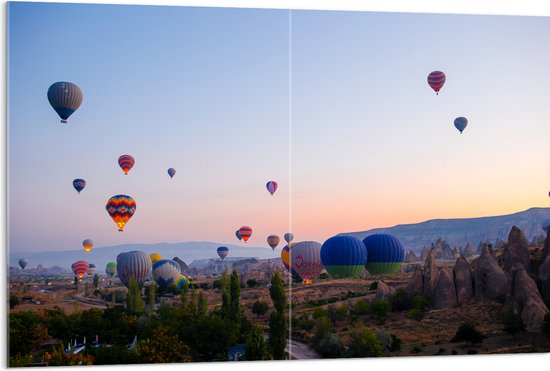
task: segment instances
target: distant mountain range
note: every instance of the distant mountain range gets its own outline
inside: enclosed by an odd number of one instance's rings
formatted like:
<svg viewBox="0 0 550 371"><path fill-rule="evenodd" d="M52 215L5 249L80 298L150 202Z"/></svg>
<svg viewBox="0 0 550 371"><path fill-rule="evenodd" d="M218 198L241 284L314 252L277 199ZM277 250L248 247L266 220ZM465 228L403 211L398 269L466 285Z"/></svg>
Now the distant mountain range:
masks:
<svg viewBox="0 0 550 371"><path fill-rule="evenodd" d="M413 224L404 224L386 228L380 228L359 232L341 233L345 235L351 235L361 239L369 235L380 233L392 234L400 240L406 250L411 250L418 254L424 246L429 246L440 237L452 246L465 246L469 242L476 246L481 242L488 241L494 243L498 239L507 240L511 227L515 225L523 231L530 241L535 237L544 234L541 225L543 221L550 218L550 208L532 208L525 211L507 215L487 217L454 219L435 219Z"/></svg>
<svg viewBox="0 0 550 371"><path fill-rule="evenodd" d="M229 247L229 255L227 259L239 257L242 258L248 258L271 259L280 257L280 249L273 251L268 247L263 248L258 247L221 244L213 242L204 242L163 243L151 244L128 244L104 247L94 247L88 254L83 250L32 252L11 252L9 255L9 266L18 267L18 261L21 257L30 260L26 270L34 268L40 264L45 267L60 266L68 270L75 261L79 260L83 260L96 265L98 273L104 273L104 268L108 262L115 261L118 254L122 252L126 252L136 250L148 253L159 253L163 258L170 259L178 257L188 265L195 260L217 258L217 248L222 245Z"/></svg>

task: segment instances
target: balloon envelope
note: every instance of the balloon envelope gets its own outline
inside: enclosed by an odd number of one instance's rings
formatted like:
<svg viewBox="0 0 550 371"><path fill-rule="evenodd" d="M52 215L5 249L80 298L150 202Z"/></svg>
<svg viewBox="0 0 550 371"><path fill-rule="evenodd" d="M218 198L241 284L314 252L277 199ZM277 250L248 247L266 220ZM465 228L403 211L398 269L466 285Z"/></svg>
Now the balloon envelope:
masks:
<svg viewBox="0 0 550 371"><path fill-rule="evenodd" d="M47 97L52 107L60 117L62 123L66 123L68 118L78 109L82 102L83 96L81 89L75 84L68 82L56 82L50 86L47 93Z"/></svg>
<svg viewBox="0 0 550 371"><path fill-rule="evenodd" d="M152 264L149 255L141 251L132 251L130 252L122 253L117 258L117 272L120 279L123 284L128 287L130 278L135 278L139 285L143 284L150 273Z"/></svg>
<svg viewBox="0 0 550 371"><path fill-rule="evenodd" d="M122 232L125 225L131 218L135 212L136 208L136 204L135 200L131 197L126 195L117 195L110 198L107 203L105 207L107 211L113 220L117 225L120 231Z"/></svg>
<svg viewBox="0 0 550 371"><path fill-rule="evenodd" d="M174 286L180 290L183 288L186 283L188 283L188 279L183 275L180 275L176 280L174 284Z"/></svg>
<svg viewBox="0 0 550 371"><path fill-rule="evenodd" d="M404 249L399 240L394 236L386 234L373 234L362 240L367 250L367 258L366 268L372 275L389 274L394 273L401 265L405 256Z"/></svg>
<svg viewBox="0 0 550 371"><path fill-rule="evenodd" d="M158 261L161 260L162 260L162 256L160 254L156 253L152 253L151 252L150 257L152 264L153 264Z"/></svg>
<svg viewBox="0 0 550 371"><path fill-rule="evenodd" d="M293 234L289 232L284 234L284 238L287 243L290 243L293 239L294 238Z"/></svg>
<svg viewBox="0 0 550 371"><path fill-rule="evenodd" d="M239 241L242 239L241 234L240 236L240 232L238 229L235 233L235 234Z"/></svg>
<svg viewBox="0 0 550 371"><path fill-rule="evenodd" d="M119 166L120 166L126 175L127 175L131 168L133 167L135 163L135 159L130 155L123 155L119 157L118 162Z"/></svg>
<svg viewBox="0 0 550 371"><path fill-rule="evenodd" d="M97 267L93 264L89 264L89 266L86 273L88 274L86 275L92 275L94 272L96 268Z"/></svg>
<svg viewBox="0 0 550 371"><path fill-rule="evenodd" d="M22 269L26 269L25 268L28 264L29 263L27 259L21 258L18 262L19 265Z"/></svg>
<svg viewBox="0 0 550 371"><path fill-rule="evenodd" d="M93 245L93 241L90 239L85 239L82 244L86 252L88 252L92 249Z"/></svg>
<svg viewBox="0 0 550 371"><path fill-rule="evenodd" d="M430 73L427 79L428 83L433 90L438 94L438 93L443 86L446 80L446 77L444 73L440 71L435 71Z"/></svg>
<svg viewBox="0 0 550 371"><path fill-rule="evenodd" d="M158 261L153 264L152 269L153 277L157 284L162 288L166 288L175 284L181 273L180 267L178 263L172 260L163 259Z"/></svg>
<svg viewBox="0 0 550 371"><path fill-rule="evenodd" d="M273 181L269 181L268 183L267 181L266 187L270 194L273 195L277 189L278 185L277 182Z"/></svg>
<svg viewBox="0 0 550 371"><path fill-rule="evenodd" d="M252 230L250 227L246 226L242 226L239 230L239 234L240 236L245 242L246 243L252 234Z"/></svg>
<svg viewBox="0 0 550 371"><path fill-rule="evenodd" d="M273 251L277 247L280 241L280 237L276 235L271 235L267 237L267 242L272 249Z"/></svg>
<svg viewBox="0 0 550 371"><path fill-rule="evenodd" d="M116 262L108 262L105 269L106 274L110 277L113 277L117 270L117 266Z"/></svg>
<svg viewBox="0 0 550 371"><path fill-rule="evenodd" d="M73 187L77 190L78 194L84 189L86 185L86 181L83 179L74 179L73 182Z"/></svg>
<svg viewBox="0 0 550 371"><path fill-rule="evenodd" d="M89 267L89 264L85 261L80 261L74 262L71 268L74 274L81 278L86 274Z"/></svg>
<svg viewBox="0 0 550 371"><path fill-rule="evenodd" d="M176 170L173 168L169 168L168 171L167 171L170 177L173 178L173 177L176 173Z"/></svg>
<svg viewBox="0 0 550 371"><path fill-rule="evenodd" d="M322 246L320 253L322 265L333 278L341 278L356 277L362 272L367 261L367 250L361 240L351 236L334 236L325 241Z"/></svg>
<svg viewBox="0 0 550 371"><path fill-rule="evenodd" d="M321 245L320 243L312 241L304 241L295 244L290 251L291 263L292 268L303 280L308 281L315 279L320 274L323 269L320 255Z"/></svg>
<svg viewBox="0 0 550 371"><path fill-rule="evenodd" d="M468 120L464 117L459 117L454 120L454 126L462 133L463 131L466 127L468 123Z"/></svg>
<svg viewBox="0 0 550 371"><path fill-rule="evenodd" d="M228 254L229 250L228 248L224 246L221 246L217 248L217 253L222 260L223 261Z"/></svg>

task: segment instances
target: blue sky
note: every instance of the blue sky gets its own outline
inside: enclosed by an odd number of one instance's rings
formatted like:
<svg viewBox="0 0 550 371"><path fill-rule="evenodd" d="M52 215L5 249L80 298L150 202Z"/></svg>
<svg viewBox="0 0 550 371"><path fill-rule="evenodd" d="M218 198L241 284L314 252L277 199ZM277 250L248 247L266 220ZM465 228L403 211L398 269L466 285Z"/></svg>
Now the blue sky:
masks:
<svg viewBox="0 0 550 371"><path fill-rule="evenodd" d="M550 29L549 18L319 11L292 11L292 47L290 51L288 11L278 10L11 3L9 10L8 54L9 60L9 237L11 250L79 249L84 238L92 238L97 245L204 240L234 243L234 231L243 224L255 229L249 244L268 247L264 239L271 233L282 235L289 229L289 196L292 189L292 229L298 239L322 241L337 233L447 217L472 217L510 213L536 206L547 206L550 177L546 171L550 89L550 51L545 46ZM82 88L85 102L63 126L45 98L48 85L61 80L74 82ZM135 197L138 211L121 234L103 209L107 198L120 192ZM447 73L447 81L438 97L426 84L426 75L435 69ZM132 154L137 161L126 178L115 161L121 154ZM458 116L466 116L471 123L461 136L451 123ZM71 185L73 178L86 178L88 187L78 196ZM277 179L280 188L272 198L265 189L265 181ZM292 92L292 123L289 131L289 87ZM178 169L173 181L165 174L168 166ZM289 51L292 59L292 80L289 80Z"/></svg>

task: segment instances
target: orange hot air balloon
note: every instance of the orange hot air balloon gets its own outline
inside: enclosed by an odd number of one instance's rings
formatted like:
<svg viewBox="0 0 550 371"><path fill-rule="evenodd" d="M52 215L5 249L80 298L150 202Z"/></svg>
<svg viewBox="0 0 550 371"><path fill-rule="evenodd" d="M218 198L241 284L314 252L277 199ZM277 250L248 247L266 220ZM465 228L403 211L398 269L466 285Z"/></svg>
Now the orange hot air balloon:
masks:
<svg viewBox="0 0 550 371"><path fill-rule="evenodd" d="M268 235L267 241L269 245L274 251L280 241L280 237L276 235L270 235L269 237Z"/></svg>
<svg viewBox="0 0 550 371"><path fill-rule="evenodd" d="M252 234L252 230L250 227L246 226L242 226L239 230L239 234L241 237L245 242L245 244Z"/></svg>
<svg viewBox="0 0 550 371"><path fill-rule="evenodd" d="M85 239L82 244L86 252L88 252L92 249L93 245L93 241L90 239Z"/></svg>
<svg viewBox="0 0 550 371"><path fill-rule="evenodd" d="M135 163L135 159L130 155L123 155L119 157L118 162L119 166L121 167L125 174L126 175L128 175L128 173Z"/></svg>
<svg viewBox="0 0 550 371"><path fill-rule="evenodd" d="M136 208L136 204L135 200L131 197L126 195L117 195L110 198L107 203L105 207L107 211L113 220L117 225L121 233L125 225L131 218L135 212Z"/></svg>
<svg viewBox="0 0 550 371"><path fill-rule="evenodd" d="M87 272L89 265L86 261L77 261L71 266L73 273L79 277L81 280Z"/></svg>

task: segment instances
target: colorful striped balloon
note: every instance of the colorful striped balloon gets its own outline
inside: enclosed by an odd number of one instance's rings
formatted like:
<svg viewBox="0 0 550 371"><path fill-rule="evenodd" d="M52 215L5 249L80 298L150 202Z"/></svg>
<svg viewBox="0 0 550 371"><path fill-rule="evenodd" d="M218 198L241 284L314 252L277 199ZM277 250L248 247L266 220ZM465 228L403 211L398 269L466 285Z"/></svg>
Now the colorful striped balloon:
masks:
<svg viewBox="0 0 550 371"><path fill-rule="evenodd" d="M78 276L79 278L83 278L85 274L86 274L89 267L89 264L85 261L80 260L72 264L71 268L74 274Z"/></svg>
<svg viewBox="0 0 550 371"><path fill-rule="evenodd" d="M318 277L323 269L323 267L320 256L321 243L313 241L304 241L295 244L290 251L291 265L295 272L305 281L310 281Z"/></svg>
<svg viewBox="0 0 550 371"><path fill-rule="evenodd" d="M268 181L266 185L266 187L270 194L273 196L273 195L277 189L278 185L277 182L273 181Z"/></svg>
<svg viewBox="0 0 550 371"><path fill-rule="evenodd" d="M125 225L131 218L135 212L136 208L136 204L135 200L131 197L126 195L117 195L110 198L107 203L105 207L107 211L113 220L117 225L120 231L122 232Z"/></svg>
<svg viewBox="0 0 550 371"><path fill-rule="evenodd" d="M90 239L85 239L82 244L83 244L83 248L84 248L86 252L88 252L92 249L93 245L93 241Z"/></svg>
<svg viewBox="0 0 550 371"><path fill-rule="evenodd" d="M84 189L86 185L86 181L83 179L74 179L73 182L73 187L77 190L78 194Z"/></svg>
<svg viewBox="0 0 550 371"><path fill-rule="evenodd" d="M367 261L367 251L361 240L351 236L334 236L325 241L321 248L320 255L322 264L329 274L334 278L341 278L356 277L362 272Z"/></svg>
<svg viewBox="0 0 550 371"><path fill-rule="evenodd" d="M170 177L173 178L173 177L176 173L176 170L173 168L169 168L168 171L167 171Z"/></svg>
<svg viewBox="0 0 550 371"><path fill-rule="evenodd" d="M217 248L217 253L222 260L223 261L228 254L229 250L226 246L221 246Z"/></svg>
<svg viewBox="0 0 550 371"><path fill-rule="evenodd" d="M280 237L276 235L271 235L267 237L267 242L272 249L273 251L277 247L280 241Z"/></svg>
<svg viewBox="0 0 550 371"><path fill-rule="evenodd" d="M78 109L82 102L83 96L81 89L75 84L68 82L56 82L50 86L47 93L47 97L52 107L61 118L61 123L66 123L68 118Z"/></svg>
<svg viewBox="0 0 550 371"><path fill-rule="evenodd" d="M162 288L166 288L175 284L181 273L180 267L178 263L172 260L163 259L156 262L152 265L152 269L153 277L156 283Z"/></svg>
<svg viewBox="0 0 550 371"><path fill-rule="evenodd" d="M436 96L438 93L445 83L446 79L446 77L444 73L440 71L434 71L429 74L427 79L428 83L432 89L436 92Z"/></svg>
<svg viewBox="0 0 550 371"><path fill-rule="evenodd" d="M132 251L120 254L117 258L117 271L119 278L124 285L128 287L130 278L134 277L140 286L143 284L151 272L151 266L152 266L150 257L145 252L139 251Z"/></svg>
<svg viewBox="0 0 550 371"><path fill-rule="evenodd" d="M123 155L119 157L118 162L119 166L121 167L125 174L126 176L130 170L134 165L135 163L135 159L130 155Z"/></svg>
<svg viewBox="0 0 550 371"><path fill-rule="evenodd" d="M292 243L291 243L287 245L281 250L281 260L286 269L293 275L298 276L296 272L292 269L291 264L290 252L294 244Z"/></svg>
<svg viewBox="0 0 550 371"><path fill-rule="evenodd" d="M252 234L252 230L250 227L246 226L242 226L239 230L239 234L242 239L246 243Z"/></svg>
<svg viewBox="0 0 550 371"><path fill-rule="evenodd" d="M369 273L374 275L389 274L395 273L404 260L405 256L404 249L399 240L394 236L386 234L373 234L362 240L367 250L367 254L368 258L365 266Z"/></svg>
<svg viewBox="0 0 550 371"><path fill-rule="evenodd" d="M188 280L184 275L180 275L176 280L174 284L175 287L179 290L180 290L185 286L183 285L188 284Z"/></svg>
<svg viewBox="0 0 550 371"><path fill-rule="evenodd" d="M108 262L105 269L106 274L110 277L113 277L117 270L117 266L116 262Z"/></svg>
<svg viewBox="0 0 550 371"><path fill-rule="evenodd" d="M93 264L89 264L89 266L86 273L87 273L87 275L91 276L94 272L96 268L97 267Z"/></svg>

